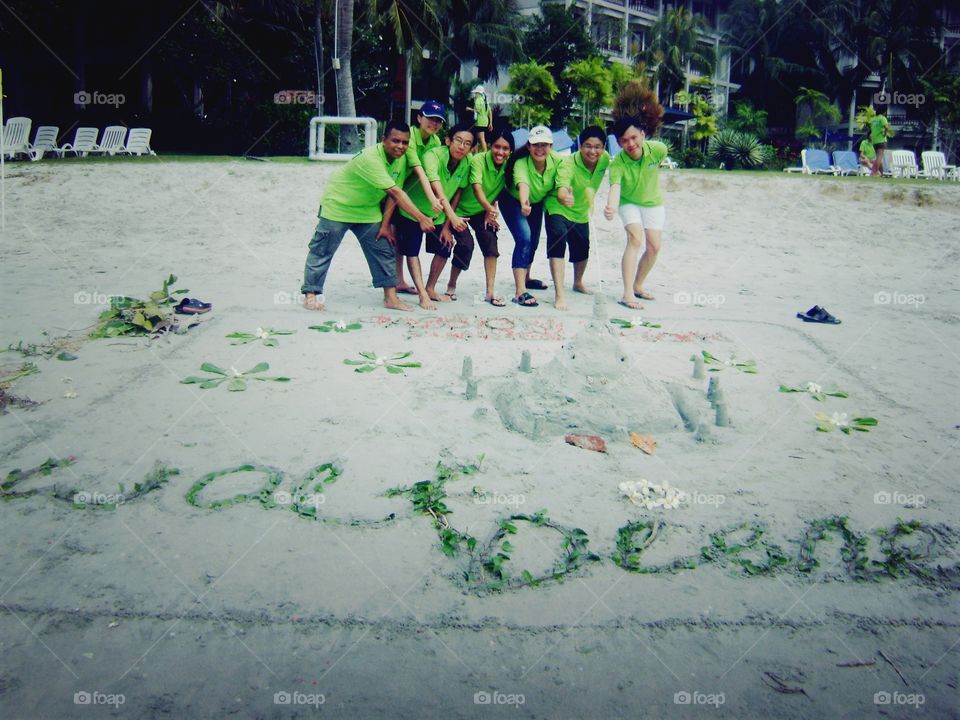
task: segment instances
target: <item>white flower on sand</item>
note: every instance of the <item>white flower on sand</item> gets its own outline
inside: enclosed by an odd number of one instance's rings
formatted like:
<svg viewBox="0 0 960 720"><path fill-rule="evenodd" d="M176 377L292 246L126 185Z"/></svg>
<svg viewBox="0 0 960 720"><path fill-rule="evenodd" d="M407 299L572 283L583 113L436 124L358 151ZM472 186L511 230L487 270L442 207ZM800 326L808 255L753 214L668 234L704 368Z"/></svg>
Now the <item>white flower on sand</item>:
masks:
<svg viewBox="0 0 960 720"><path fill-rule="evenodd" d="M347 323L343 320L337 320L334 327L340 330L345 330L347 326Z"/></svg>
<svg viewBox="0 0 960 720"><path fill-rule="evenodd" d="M822 393L822 387L818 384L812 382L808 382L805 387L806 391L812 394L818 394Z"/></svg>
<svg viewBox="0 0 960 720"><path fill-rule="evenodd" d="M642 317L638 316L631 319L631 327L638 327L643 326L644 320Z"/></svg>
<svg viewBox="0 0 960 720"><path fill-rule="evenodd" d="M258 327L255 334L258 339L265 339L269 338L270 333L262 328Z"/></svg>
<svg viewBox="0 0 960 720"><path fill-rule="evenodd" d="M244 374L243 373L239 371L234 367L232 365L229 369L232 377L240 377Z"/></svg>
<svg viewBox="0 0 960 720"><path fill-rule="evenodd" d="M375 365L380 366L384 365L386 358L384 357L378 357L375 361Z"/></svg>
<svg viewBox="0 0 960 720"><path fill-rule="evenodd" d="M831 415L830 420L831 424L839 428L847 427L851 424L847 413L836 413L836 412Z"/></svg>

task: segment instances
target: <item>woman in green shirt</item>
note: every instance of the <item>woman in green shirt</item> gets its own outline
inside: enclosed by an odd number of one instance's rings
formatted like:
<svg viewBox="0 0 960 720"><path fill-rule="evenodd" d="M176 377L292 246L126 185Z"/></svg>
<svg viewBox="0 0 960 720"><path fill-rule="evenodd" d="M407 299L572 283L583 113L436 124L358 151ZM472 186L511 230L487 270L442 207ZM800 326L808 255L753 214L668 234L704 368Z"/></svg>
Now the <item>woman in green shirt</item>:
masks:
<svg viewBox="0 0 960 720"><path fill-rule="evenodd" d="M876 157L873 163L872 171L872 175L878 176L882 174L883 161L883 157L885 153L887 137L892 137L892 131L888 119L883 115L878 113L869 121L870 141L876 152Z"/></svg>
<svg viewBox="0 0 960 720"><path fill-rule="evenodd" d="M486 99L483 84L473 87L472 94L472 106L467 108L468 112L473 113L474 117L474 133L479 139L479 146L480 152L487 151L486 132L492 132L493 129L492 118Z"/></svg>
<svg viewBox="0 0 960 720"><path fill-rule="evenodd" d="M604 216L611 221L618 212L625 226L627 241L621 264L623 283L623 296L619 303L633 310L643 309L639 299L653 300L654 296L644 290L643 284L656 261L660 250L665 217L663 198L659 186L659 166L668 153L664 143L647 139L659 126L663 114L654 96L648 101L646 114L642 117L623 117L614 124L613 131L623 149L610 164L610 190ZM641 248L645 249L640 257Z"/></svg>
<svg viewBox="0 0 960 720"><path fill-rule="evenodd" d="M496 202L504 187L507 160L514 151L514 139L511 131L505 127L496 131L491 137L490 150L471 156L470 186L462 190L458 203L453 203L459 215L467 220L469 228L452 232L456 242L454 249L451 271L445 295L456 300L456 288L460 273L469 268L475 244L472 229L483 256L486 285L485 301L494 306L501 307L505 305L503 298L497 297L494 290L497 260L499 256L497 235L499 212Z"/></svg>
<svg viewBox="0 0 960 720"><path fill-rule="evenodd" d="M574 266L573 291L587 294L593 293L584 286L583 279L589 255L589 223L594 197L604 177L611 158L605 150L606 134L599 126L590 126L582 131L578 139L579 148L577 152L564 158L557 172L556 191L545 200L547 244L547 253L555 289L555 309L567 310L564 283L564 256L569 246L569 260Z"/></svg>
<svg viewBox="0 0 960 720"><path fill-rule="evenodd" d="M529 278L530 270L538 244L542 225L545 199L555 187L556 173L562 158L552 150L553 139L551 129L541 125L530 129L526 146L511 156L507 166L506 192L501 197L500 210L515 242L512 263L516 292L512 302L527 307L536 307L539 303L526 289L547 289L546 283Z"/></svg>

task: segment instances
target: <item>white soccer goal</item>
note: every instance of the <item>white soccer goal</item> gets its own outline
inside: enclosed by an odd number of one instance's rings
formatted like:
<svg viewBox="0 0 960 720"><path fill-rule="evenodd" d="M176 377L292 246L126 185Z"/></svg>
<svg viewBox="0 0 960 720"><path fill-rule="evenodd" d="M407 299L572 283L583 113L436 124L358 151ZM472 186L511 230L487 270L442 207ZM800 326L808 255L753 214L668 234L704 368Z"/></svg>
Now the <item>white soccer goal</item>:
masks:
<svg viewBox="0 0 960 720"><path fill-rule="evenodd" d="M309 159L314 160L322 160L345 161L354 157L355 153L325 152L325 130L327 125L355 125L362 136L364 148L372 147L378 142L377 133L377 122L374 118L366 117L350 117L320 116L311 119L309 133Z"/></svg>

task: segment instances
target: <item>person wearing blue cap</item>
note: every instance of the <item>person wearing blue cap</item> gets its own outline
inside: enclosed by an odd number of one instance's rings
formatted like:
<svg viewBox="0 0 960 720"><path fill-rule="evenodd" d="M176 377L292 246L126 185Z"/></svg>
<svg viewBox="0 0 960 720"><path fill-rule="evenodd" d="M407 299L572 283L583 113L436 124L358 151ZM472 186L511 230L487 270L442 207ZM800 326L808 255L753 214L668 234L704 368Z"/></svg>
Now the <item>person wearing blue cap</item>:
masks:
<svg viewBox="0 0 960 720"><path fill-rule="evenodd" d="M411 127L410 144L406 154L410 174L404 190L409 194L419 181L420 187L434 214L441 212L443 208L441 201L437 198L425 173L422 166L423 157L428 150L442 145L437 134L446 120L446 111L444 105L434 100L426 100L418 111L414 122ZM404 260L402 254L398 253L396 259L397 292L403 294L417 295L418 293L414 286L407 284L404 278ZM387 232L394 232L391 227ZM391 239L396 239L394 234Z"/></svg>

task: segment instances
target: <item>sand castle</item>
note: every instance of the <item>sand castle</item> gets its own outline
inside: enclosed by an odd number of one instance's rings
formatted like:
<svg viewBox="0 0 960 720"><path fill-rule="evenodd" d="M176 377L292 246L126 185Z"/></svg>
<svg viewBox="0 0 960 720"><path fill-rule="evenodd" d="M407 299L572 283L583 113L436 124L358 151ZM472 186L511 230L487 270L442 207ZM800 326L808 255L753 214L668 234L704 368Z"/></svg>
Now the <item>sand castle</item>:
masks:
<svg viewBox="0 0 960 720"><path fill-rule="evenodd" d="M544 367L518 373L495 391L493 398L494 405L505 427L534 439L575 432L593 433L603 435L626 434L628 428L643 428L645 432L664 433L683 430L684 422L675 399L677 391L658 381L650 380L630 358L609 324L605 297L598 293L594 298L593 315L588 325L571 340L563 345L560 352Z"/></svg>

